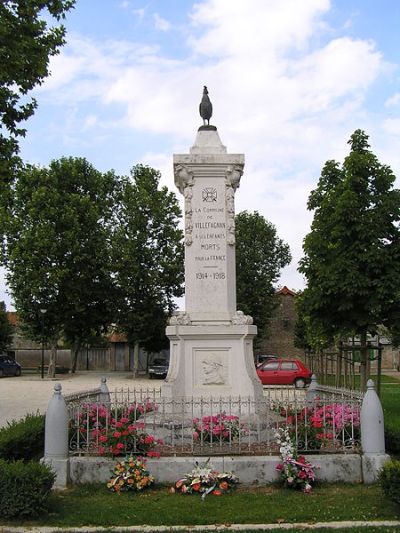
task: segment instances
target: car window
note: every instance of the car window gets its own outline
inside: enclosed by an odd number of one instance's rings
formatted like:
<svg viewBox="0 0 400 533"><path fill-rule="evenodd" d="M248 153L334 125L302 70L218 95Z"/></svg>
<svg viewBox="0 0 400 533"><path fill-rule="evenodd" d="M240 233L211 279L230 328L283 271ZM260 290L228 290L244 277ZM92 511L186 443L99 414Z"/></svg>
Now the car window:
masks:
<svg viewBox="0 0 400 533"><path fill-rule="evenodd" d="M283 361L281 364L281 369L284 370L297 370L297 366L295 362L289 361Z"/></svg>
<svg viewBox="0 0 400 533"><path fill-rule="evenodd" d="M262 366L262 370L266 371L277 370L279 366L279 362L275 362L271 361L266 363Z"/></svg>
<svg viewBox="0 0 400 533"><path fill-rule="evenodd" d="M167 364L166 360L162 359L155 359L152 364L155 365L163 365Z"/></svg>

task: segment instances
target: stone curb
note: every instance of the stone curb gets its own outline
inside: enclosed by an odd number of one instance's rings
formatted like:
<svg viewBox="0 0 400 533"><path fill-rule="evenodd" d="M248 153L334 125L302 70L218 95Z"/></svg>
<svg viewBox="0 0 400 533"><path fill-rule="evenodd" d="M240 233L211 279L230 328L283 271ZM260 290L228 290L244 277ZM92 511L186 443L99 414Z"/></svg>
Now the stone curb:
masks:
<svg viewBox="0 0 400 533"><path fill-rule="evenodd" d="M64 528L60 527L26 527L0 526L0 533L94 533L104 531L115 533L150 533L187 532L209 532L232 531L243 531L250 530L259 531L280 530L284 531L299 530L331 529L340 530L356 527L400 527L400 521L340 521L332 522L300 523L260 524L230 524L196 525L156 526L150 525L128 526L124 527L118 526Z"/></svg>

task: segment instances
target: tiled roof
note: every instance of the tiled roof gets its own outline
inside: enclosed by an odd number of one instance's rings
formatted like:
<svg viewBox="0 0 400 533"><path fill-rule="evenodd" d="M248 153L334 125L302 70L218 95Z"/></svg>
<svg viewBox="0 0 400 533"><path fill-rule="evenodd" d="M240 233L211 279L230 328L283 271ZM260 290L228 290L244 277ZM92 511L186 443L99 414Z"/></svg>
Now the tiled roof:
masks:
<svg viewBox="0 0 400 533"><path fill-rule="evenodd" d="M277 291L277 294L284 295L296 296L296 292L295 292L291 290L286 286L283 287Z"/></svg>

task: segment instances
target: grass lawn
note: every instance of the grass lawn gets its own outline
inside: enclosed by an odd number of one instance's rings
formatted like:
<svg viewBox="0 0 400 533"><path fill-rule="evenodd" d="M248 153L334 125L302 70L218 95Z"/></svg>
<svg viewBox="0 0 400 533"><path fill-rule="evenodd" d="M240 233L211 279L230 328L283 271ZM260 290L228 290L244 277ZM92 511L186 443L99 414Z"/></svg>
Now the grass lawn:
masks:
<svg viewBox="0 0 400 533"><path fill-rule="evenodd" d="M53 526L64 527L97 526L105 528L112 526L157 525L189 525L244 523L250 524L263 523L285 523L354 520L400 520L400 507L385 498L378 485L341 485L317 485L314 492L308 495L271 485L257 488L241 488L230 494L219 497L210 495L203 501L200 497L169 493L169 489L164 487L137 494L124 493L120 495L108 492L104 485L87 485L53 493L50 497L48 514L35 521L0 521L0 525L29 526Z"/></svg>

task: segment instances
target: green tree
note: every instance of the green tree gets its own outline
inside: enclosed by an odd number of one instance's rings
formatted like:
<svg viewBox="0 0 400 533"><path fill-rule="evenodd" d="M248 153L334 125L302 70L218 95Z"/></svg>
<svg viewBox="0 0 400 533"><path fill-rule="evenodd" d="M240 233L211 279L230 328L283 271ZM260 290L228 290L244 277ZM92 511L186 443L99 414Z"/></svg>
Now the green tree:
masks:
<svg viewBox="0 0 400 533"><path fill-rule="evenodd" d="M310 193L307 209L315 211L311 230L304 240L304 254L299 270L306 276L308 284L303 294L303 302L312 326L318 328L330 339L335 335L358 335L361 343L361 386L365 390L367 375L367 360L368 354L367 333L374 334L381 323L390 329L398 326L400 314L400 237L398 224L400 212L400 191L393 188L395 176L389 167L381 164L370 149L367 136L362 130L356 130L349 140L350 152L341 166L336 161L327 161L323 169L316 189Z"/></svg>
<svg viewBox="0 0 400 533"><path fill-rule="evenodd" d="M235 216L236 232L236 259L237 307L245 313L251 315L258 328L258 336L255 343L256 350L267 333L274 305L274 284L278 281L281 269L290 263L291 257L289 246L278 237L275 226L269 222L257 212L251 213L244 211Z"/></svg>
<svg viewBox="0 0 400 533"><path fill-rule="evenodd" d="M20 174L15 186L13 205L4 246L8 271L7 280L12 293L16 309L25 331L33 339L51 344L52 354L49 367L49 375L53 376L55 371L57 342L63 337L74 347L75 359L81 344L94 334L99 334L111 322L112 312L113 286L110 274L111 267L110 224L114 199L115 177L112 172L101 174L83 158L63 158L52 162L48 168L26 166Z"/></svg>
<svg viewBox="0 0 400 533"><path fill-rule="evenodd" d="M0 304L0 351L6 351L10 346L12 342L12 337L14 332L14 328L9 321L7 315L5 302L1 301Z"/></svg>
<svg viewBox="0 0 400 533"><path fill-rule="evenodd" d="M165 342L165 329L167 317L175 307L174 298L183 294L183 235L178 223L181 213L176 197L165 187L159 188L160 172L146 166L138 165L131 170L131 178L122 180L116 206L116 221L112 240L114 251L113 257L114 275L117 293L117 309L116 322L119 330L126 334L129 344L135 348L134 357L134 372L137 372L139 344L149 351L161 348Z"/></svg>
<svg viewBox="0 0 400 533"><path fill-rule="evenodd" d="M73 7L75 0L1 0L0 5L0 162L0 170L1 198L6 206L9 199L9 184L20 161L17 156L18 150L18 136L25 136L26 130L20 125L33 114L37 104L34 98L29 99L27 95L35 86L40 85L49 74L49 61L51 56L59 53L59 49L65 42L65 28L61 25L53 27L48 26L52 16L57 22L64 18L67 11Z"/></svg>

